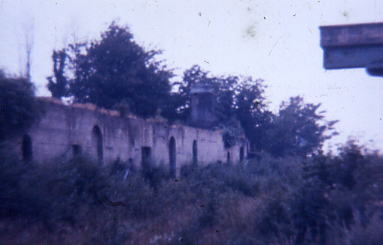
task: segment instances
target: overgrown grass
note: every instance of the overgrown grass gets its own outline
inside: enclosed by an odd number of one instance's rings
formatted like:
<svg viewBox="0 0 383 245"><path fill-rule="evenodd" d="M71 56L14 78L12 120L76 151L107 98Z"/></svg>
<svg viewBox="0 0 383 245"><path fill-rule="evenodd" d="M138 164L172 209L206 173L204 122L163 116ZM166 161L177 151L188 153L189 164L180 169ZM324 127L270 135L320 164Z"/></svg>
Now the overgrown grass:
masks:
<svg viewBox="0 0 383 245"><path fill-rule="evenodd" d="M67 161L52 163L46 166L26 165L8 153L0 152L0 244L200 244L226 244L230 245L263 244L350 244L379 244L382 237L380 230L383 226L381 202L383 191L382 185L383 161L378 154L365 152L354 145L343 149L338 156L317 155L310 158L289 158L277 159L263 154L260 160L251 160L239 165L211 164L203 167L184 166L178 179L168 177L166 166L159 166L143 172L123 162L118 162L102 167L86 158L81 157Z"/></svg>

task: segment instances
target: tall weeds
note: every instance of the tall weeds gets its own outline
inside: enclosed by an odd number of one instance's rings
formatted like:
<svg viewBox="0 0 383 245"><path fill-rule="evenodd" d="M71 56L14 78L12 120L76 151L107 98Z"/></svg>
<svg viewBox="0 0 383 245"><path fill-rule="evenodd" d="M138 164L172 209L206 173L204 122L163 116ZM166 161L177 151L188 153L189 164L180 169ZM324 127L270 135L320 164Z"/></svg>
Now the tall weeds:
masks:
<svg viewBox="0 0 383 245"><path fill-rule="evenodd" d="M175 179L169 176L166 166L157 166L144 172L121 161L102 167L84 157L55 162L42 166L35 164L26 165L7 152L0 153L0 240L2 244L39 244L43 243L64 244L242 244L325 244L329 245L342 244L353 245L360 244L373 245L381 241L382 213L381 204L383 163L381 156L350 145L337 156L318 155L307 158L273 158L264 154L257 160L249 160L240 165L212 164L203 167L184 166L179 177Z"/></svg>

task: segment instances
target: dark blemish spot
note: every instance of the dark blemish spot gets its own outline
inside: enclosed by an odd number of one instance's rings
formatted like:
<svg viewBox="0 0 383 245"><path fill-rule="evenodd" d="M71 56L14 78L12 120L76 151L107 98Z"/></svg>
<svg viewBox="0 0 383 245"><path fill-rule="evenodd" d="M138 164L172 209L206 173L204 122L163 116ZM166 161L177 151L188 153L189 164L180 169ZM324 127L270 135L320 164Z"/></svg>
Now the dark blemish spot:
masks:
<svg viewBox="0 0 383 245"><path fill-rule="evenodd" d="M342 12L342 15L345 17L349 17L349 13L347 11L343 11L345 12Z"/></svg>
<svg viewBox="0 0 383 245"><path fill-rule="evenodd" d="M220 232L218 231L220 230L216 230L216 233Z"/></svg>
<svg viewBox="0 0 383 245"><path fill-rule="evenodd" d="M262 17L265 19L266 21L266 17Z"/></svg>
<svg viewBox="0 0 383 245"><path fill-rule="evenodd" d="M257 36L256 35L256 32L255 27L256 26L253 25L249 26L246 30L246 36L253 37Z"/></svg>
<svg viewBox="0 0 383 245"><path fill-rule="evenodd" d="M294 18L296 15L296 13L294 13L293 16Z"/></svg>
<svg viewBox="0 0 383 245"><path fill-rule="evenodd" d="M204 60L205 63L210 64L208 61Z"/></svg>
<svg viewBox="0 0 383 245"><path fill-rule="evenodd" d="M200 206L201 207L205 207L202 203Z"/></svg>
<svg viewBox="0 0 383 245"><path fill-rule="evenodd" d="M197 14L200 16L202 16L202 13L200 12Z"/></svg>
<svg viewBox="0 0 383 245"><path fill-rule="evenodd" d="M175 183L176 182L180 181L178 179L174 179Z"/></svg>

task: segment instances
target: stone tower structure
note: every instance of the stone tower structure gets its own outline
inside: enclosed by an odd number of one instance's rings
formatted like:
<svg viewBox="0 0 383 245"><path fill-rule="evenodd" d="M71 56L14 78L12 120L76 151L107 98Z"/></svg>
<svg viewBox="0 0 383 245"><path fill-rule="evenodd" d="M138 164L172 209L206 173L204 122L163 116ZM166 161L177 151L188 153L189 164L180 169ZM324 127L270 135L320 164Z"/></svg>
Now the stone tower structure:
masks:
<svg viewBox="0 0 383 245"><path fill-rule="evenodd" d="M192 126L204 128L209 128L215 126L217 122L217 118L214 111L216 103L216 99L214 95L214 90L212 87L202 84L196 84L192 85L190 93L191 93L191 104L190 123Z"/></svg>

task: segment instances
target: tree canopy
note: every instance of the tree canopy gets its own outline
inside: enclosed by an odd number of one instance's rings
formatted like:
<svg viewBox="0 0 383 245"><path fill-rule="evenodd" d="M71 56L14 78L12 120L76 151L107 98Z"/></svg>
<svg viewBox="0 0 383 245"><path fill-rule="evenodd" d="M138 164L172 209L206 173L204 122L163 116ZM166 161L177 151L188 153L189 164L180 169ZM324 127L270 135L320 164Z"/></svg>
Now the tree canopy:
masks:
<svg viewBox="0 0 383 245"><path fill-rule="evenodd" d="M263 80L242 76L215 76L195 65L184 71L181 81L176 83L169 83L174 73L156 58L161 51L155 50L147 51L136 43L128 27L122 27L112 23L105 32L101 33L101 39L86 43L74 43L62 50L54 51L52 56L53 64L53 75L48 78L48 87L54 98L69 97L75 102L84 103L92 103L100 107L109 108L125 108L138 115L145 117L155 116L159 113L170 121L179 120L187 121L190 113L191 98L190 93L191 87L196 84L208 85L215 90L216 104L214 109L219 122L218 126L223 130L225 144L227 148L237 143L237 139L243 130L250 142L253 151L265 151L277 156L302 154L306 155L318 151L322 146L324 141L335 135L334 127L335 121L325 121L324 112L318 112L320 105L306 104L301 97L293 97L288 101L282 103L278 113L272 112L268 107L265 95L265 85Z"/></svg>
<svg viewBox="0 0 383 245"><path fill-rule="evenodd" d="M200 83L214 88L217 101L215 108L216 115L218 116L220 123L219 127L223 129L228 141L228 147L236 143L235 137L239 135L239 125L241 125L252 146L252 150L269 152L275 156L294 155L305 155L316 152L321 148L325 140L330 138L336 134L334 126L337 121L326 121L324 115L325 111L319 111L320 104L305 103L302 97L292 97L286 102L282 102L278 113L274 113L269 109L266 101L265 92L266 87L263 80L255 80L251 77L237 76L214 76L203 70L198 66L194 66L184 72L183 81L179 87L178 107L180 112L181 118L185 118L189 111L190 103L190 89L192 85Z"/></svg>
<svg viewBox="0 0 383 245"><path fill-rule="evenodd" d="M338 122L336 121L326 121L324 115L325 111L318 111L320 107L320 104L305 103L302 97L297 96L289 98L289 101L282 102L278 114L273 116L272 124L267 133L267 137L268 141L265 150L272 153L277 156L290 155L306 155L317 151L321 149L324 142L337 134L333 126Z"/></svg>
<svg viewBox="0 0 383 245"><path fill-rule="evenodd" d="M127 27L122 27L112 23L105 32L101 33L101 40L96 40L89 43L73 43L63 50L54 52L52 57L54 65L54 76L48 78L49 82L48 86L53 96L58 97L67 96L72 97L74 102L85 103L92 103L98 106L106 108L113 108L122 104L128 107L133 112L141 116L147 117L155 114L170 94L171 85L170 87L169 79L173 76L172 72L165 67L162 63L154 58L161 52L157 50L152 50L146 51L134 41L133 36Z"/></svg>

